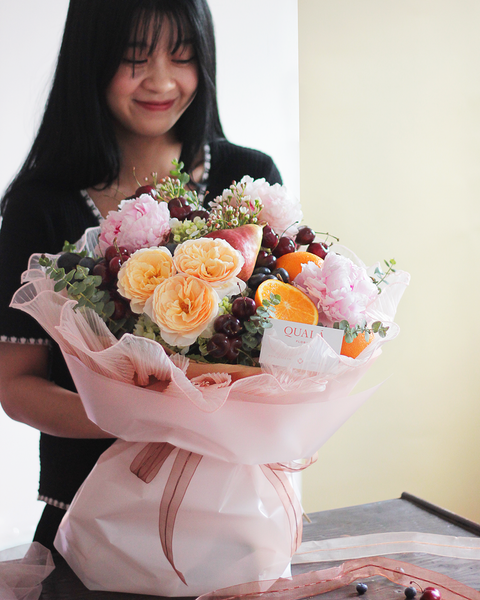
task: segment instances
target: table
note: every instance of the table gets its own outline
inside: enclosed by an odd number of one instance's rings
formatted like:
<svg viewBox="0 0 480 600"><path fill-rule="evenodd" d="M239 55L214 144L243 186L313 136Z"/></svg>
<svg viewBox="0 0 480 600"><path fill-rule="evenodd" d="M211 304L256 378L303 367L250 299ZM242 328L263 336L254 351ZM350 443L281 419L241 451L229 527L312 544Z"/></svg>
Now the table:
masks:
<svg viewBox="0 0 480 600"><path fill-rule="evenodd" d="M408 493L403 493L400 498L356 506L313 513L309 515L311 522L304 525L303 541L330 539L348 535L358 535L394 531L409 531L471 537L480 537L480 525L434 505ZM55 555L56 570L45 580L40 600L160 600L157 596L91 591L87 590L70 569L63 559ZM418 565L447 575L475 589L480 591L480 561L448 558L418 553L389 555L393 558ZM367 581L369 588L365 600L384 600L390 598L404 599L403 588L381 577L374 577ZM317 597L323 600L344 600L358 597L353 584ZM293 565L293 574L322 569L340 564L338 562L316 563L315 565Z"/></svg>

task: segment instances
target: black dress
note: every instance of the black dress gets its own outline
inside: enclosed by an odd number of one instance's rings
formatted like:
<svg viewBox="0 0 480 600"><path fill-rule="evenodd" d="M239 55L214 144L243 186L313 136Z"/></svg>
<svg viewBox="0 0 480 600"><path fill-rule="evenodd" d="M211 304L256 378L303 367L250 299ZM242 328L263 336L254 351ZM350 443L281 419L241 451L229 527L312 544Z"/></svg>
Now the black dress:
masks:
<svg viewBox="0 0 480 600"><path fill-rule="evenodd" d="M75 392L75 386L58 347L35 320L25 313L8 307L12 297L19 287L21 273L26 269L30 255L37 252L56 254L62 250L65 240L73 242L79 239L87 227L98 226L101 216L92 201L79 191L60 189L54 185L38 184L33 187L18 188L6 205L0 235L0 341L4 342L48 345L50 352L49 379L64 388ZM34 538L51 550L58 525L78 489L95 464L98 458L114 441L102 439L76 439L62 438L42 433L40 437L40 465L39 499L47 503ZM205 203L219 195L235 181L239 181L245 175L249 175L255 179L264 178L271 184L282 182L277 168L270 157L258 151L236 146L223 139L206 145L205 160L205 175L201 184L201 192L206 192Z"/></svg>

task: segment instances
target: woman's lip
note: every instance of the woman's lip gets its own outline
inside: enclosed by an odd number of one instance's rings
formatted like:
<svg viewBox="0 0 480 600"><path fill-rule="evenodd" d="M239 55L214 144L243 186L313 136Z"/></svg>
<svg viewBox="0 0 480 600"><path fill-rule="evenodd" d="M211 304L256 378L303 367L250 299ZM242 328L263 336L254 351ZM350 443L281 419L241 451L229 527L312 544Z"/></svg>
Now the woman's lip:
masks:
<svg viewBox="0 0 480 600"><path fill-rule="evenodd" d="M174 100L171 100L163 102L159 102L145 101L136 100L135 102L140 106L145 109L151 111L165 111L171 108L174 104Z"/></svg>

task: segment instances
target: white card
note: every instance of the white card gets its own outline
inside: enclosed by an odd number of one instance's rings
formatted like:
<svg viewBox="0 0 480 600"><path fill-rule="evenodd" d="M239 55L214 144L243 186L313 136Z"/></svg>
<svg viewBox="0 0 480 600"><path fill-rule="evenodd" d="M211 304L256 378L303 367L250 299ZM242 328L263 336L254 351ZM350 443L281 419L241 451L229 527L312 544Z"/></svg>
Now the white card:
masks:
<svg viewBox="0 0 480 600"><path fill-rule="evenodd" d="M331 346L334 351L340 354L344 333L342 330L287 321L273 319L271 320L273 327L264 331L264 337L271 336L282 341L285 344L291 347L299 347L309 342L319 335ZM260 356L260 362L283 367L292 367L304 370L312 371L316 371L317 366L307 355L286 357L275 352L275 344L267 344L263 343Z"/></svg>

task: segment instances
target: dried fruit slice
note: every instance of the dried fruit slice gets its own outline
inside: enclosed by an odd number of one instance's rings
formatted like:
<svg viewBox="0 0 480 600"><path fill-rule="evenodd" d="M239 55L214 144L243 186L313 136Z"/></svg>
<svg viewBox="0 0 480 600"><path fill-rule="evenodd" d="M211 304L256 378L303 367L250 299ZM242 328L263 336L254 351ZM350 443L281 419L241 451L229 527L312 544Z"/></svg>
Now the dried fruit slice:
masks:
<svg viewBox="0 0 480 600"><path fill-rule="evenodd" d="M291 282L302 270L302 265L309 262L313 262L320 267L323 265L324 260L315 254L305 251L296 252L285 254L281 256L277 259L276 268L284 268L289 274Z"/></svg>
<svg viewBox="0 0 480 600"><path fill-rule="evenodd" d="M300 290L291 285L275 279L269 279L261 283L257 289L255 296L255 301L258 306L262 304L263 300L269 300L271 293L279 295L281 299L280 303L274 307L276 319L283 320L313 325L317 325L319 316L315 304Z"/></svg>
<svg viewBox="0 0 480 600"><path fill-rule="evenodd" d="M343 340L340 354L348 357L355 358L372 342L374 338L374 334L370 332L368 343L365 339L365 334L363 333L353 339L352 343L346 343L344 338Z"/></svg>

